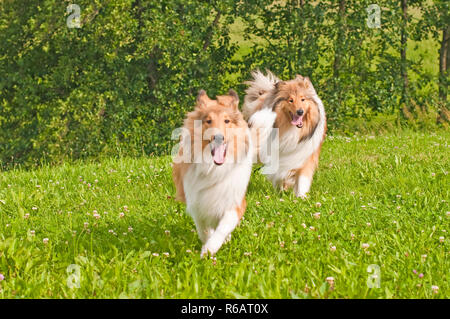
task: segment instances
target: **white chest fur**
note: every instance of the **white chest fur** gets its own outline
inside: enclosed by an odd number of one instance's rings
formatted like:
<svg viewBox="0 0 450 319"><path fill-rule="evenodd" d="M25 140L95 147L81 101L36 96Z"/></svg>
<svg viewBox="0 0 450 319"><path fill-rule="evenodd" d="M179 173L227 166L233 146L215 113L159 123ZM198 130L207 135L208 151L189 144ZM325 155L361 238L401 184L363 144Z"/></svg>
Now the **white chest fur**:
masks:
<svg viewBox="0 0 450 319"><path fill-rule="evenodd" d="M252 153L250 150L246 157L238 163L226 163L221 166L206 163L192 164L186 173L183 183L186 197L187 211L195 220L202 220L213 227L222 217L227 210L233 210L240 206L245 195L246 190L250 177L252 165Z"/></svg>

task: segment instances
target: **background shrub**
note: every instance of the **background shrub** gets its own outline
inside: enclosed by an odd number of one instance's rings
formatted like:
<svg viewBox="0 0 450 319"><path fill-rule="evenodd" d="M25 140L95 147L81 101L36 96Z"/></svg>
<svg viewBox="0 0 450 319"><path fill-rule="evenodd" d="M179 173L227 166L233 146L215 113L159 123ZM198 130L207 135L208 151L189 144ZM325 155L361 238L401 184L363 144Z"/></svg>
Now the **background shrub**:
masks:
<svg viewBox="0 0 450 319"><path fill-rule="evenodd" d="M0 162L3 167L19 164L34 165L42 161L59 162L63 160L102 156L156 154L166 153L173 143L170 138L172 129L181 125L185 112L191 109L199 89L204 88L212 97L234 87L243 98L243 82L249 78L251 69L268 68L283 78L292 78L298 73L311 77L326 105L331 131L339 129L350 134L357 118L382 124L384 116L387 123L397 122L419 128L427 127L438 118L444 125L448 120L448 21L448 1L377 1L381 8L381 28L369 28L367 22L369 1L344 0L338 1L275 1L263 0L241 1L191 1L171 0L162 2L137 0L75 1L81 8L81 28L68 28L66 24L69 1L44 0L38 2L26 0L4 0L0 6ZM421 126L422 119L428 122Z"/></svg>

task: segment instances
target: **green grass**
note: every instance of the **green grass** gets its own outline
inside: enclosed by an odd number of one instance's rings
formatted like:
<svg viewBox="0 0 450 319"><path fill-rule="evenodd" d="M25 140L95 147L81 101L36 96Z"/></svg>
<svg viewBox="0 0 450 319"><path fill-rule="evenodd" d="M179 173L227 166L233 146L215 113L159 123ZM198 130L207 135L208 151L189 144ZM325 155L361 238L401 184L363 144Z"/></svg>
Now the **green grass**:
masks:
<svg viewBox="0 0 450 319"><path fill-rule="evenodd" d="M297 201L291 192L279 193L258 173L254 173L248 191L248 208L241 224L233 233L231 242L224 245L214 259L199 259L200 244L191 218L186 215L184 206L173 201L174 187L171 180L170 158L109 159L98 162L66 164L58 167L46 167L31 171L16 170L0 173L0 271L5 277L0 283L0 298L248 298L450 298L449 183L449 131L439 131L435 133L402 132L397 134L353 138L329 137L324 144L320 164L309 199ZM371 264L379 265L381 273L380 288L367 288L368 268ZM71 263L80 266L80 288L69 288L67 283ZM334 277L334 290L326 282L326 277ZM437 295L432 292L432 285L440 287ZM95 209L101 217L97 220L93 215ZM322 213L317 220L313 215L318 212Z"/></svg>

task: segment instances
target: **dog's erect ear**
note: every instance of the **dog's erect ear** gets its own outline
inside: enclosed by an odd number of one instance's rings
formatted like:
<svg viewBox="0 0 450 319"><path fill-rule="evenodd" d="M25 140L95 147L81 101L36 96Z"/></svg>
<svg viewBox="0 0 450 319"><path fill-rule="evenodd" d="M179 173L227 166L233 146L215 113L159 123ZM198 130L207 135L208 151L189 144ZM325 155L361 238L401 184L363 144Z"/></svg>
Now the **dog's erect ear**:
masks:
<svg viewBox="0 0 450 319"><path fill-rule="evenodd" d="M228 92L228 94L232 99L231 101L233 109L237 110L239 105L239 97L237 93L232 89L231 88Z"/></svg>
<svg viewBox="0 0 450 319"><path fill-rule="evenodd" d="M208 103L210 100L210 99L207 95L206 91L202 89L201 89L198 94L197 96L196 103L196 108L203 108L207 107Z"/></svg>
<svg viewBox="0 0 450 319"><path fill-rule="evenodd" d="M312 84L309 77L304 77L304 82L306 87L308 88L312 87Z"/></svg>
<svg viewBox="0 0 450 319"><path fill-rule="evenodd" d="M299 86L306 89L313 88L312 84L309 78L310 77L304 77L300 75L297 75L296 80L298 82Z"/></svg>
<svg viewBox="0 0 450 319"><path fill-rule="evenodd" d="M230 89L227 94L228 95L223 95L217 96L217 102L223 106L227 107L231 107L234 111L238 110L239 102L239 97L237 93L234 90Z"/></svg>
<svg viewBox="0 0 450 319"><path fill-rule="evenodd" d="M278 90L285 84L285 81L278 81L275 85L275 89Z"/></svg>

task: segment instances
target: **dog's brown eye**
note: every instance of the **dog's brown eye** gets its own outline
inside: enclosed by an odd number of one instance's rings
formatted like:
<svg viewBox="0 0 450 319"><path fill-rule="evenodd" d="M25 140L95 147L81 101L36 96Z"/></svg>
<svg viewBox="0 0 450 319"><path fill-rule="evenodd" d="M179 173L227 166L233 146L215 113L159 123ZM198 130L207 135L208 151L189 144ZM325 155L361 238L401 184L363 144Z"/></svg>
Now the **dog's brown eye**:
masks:
<svg viewBox="0 0 450 319"><path fill-rule="evenodd" d="M303 98L300 100L303 102L306 100Z"/></svg>
<svg viewBox="0 0 450 319"><path fill-rule="evenodd" d="M228 124L230 121L229 119L226 119L225 122L226 123Z"/></svg>
<svg viewBox="0 0 450 319"><path fill-rule="evenodd" d="M289 103L293 103L293 99L291 97L288 101Z"/></svg>
<svg viewBox="0 0 450 319"><path fill-rule="evenodd" d="M211 124L212 122L212 120L207 120L206 122L207 124Z"/></svg>

